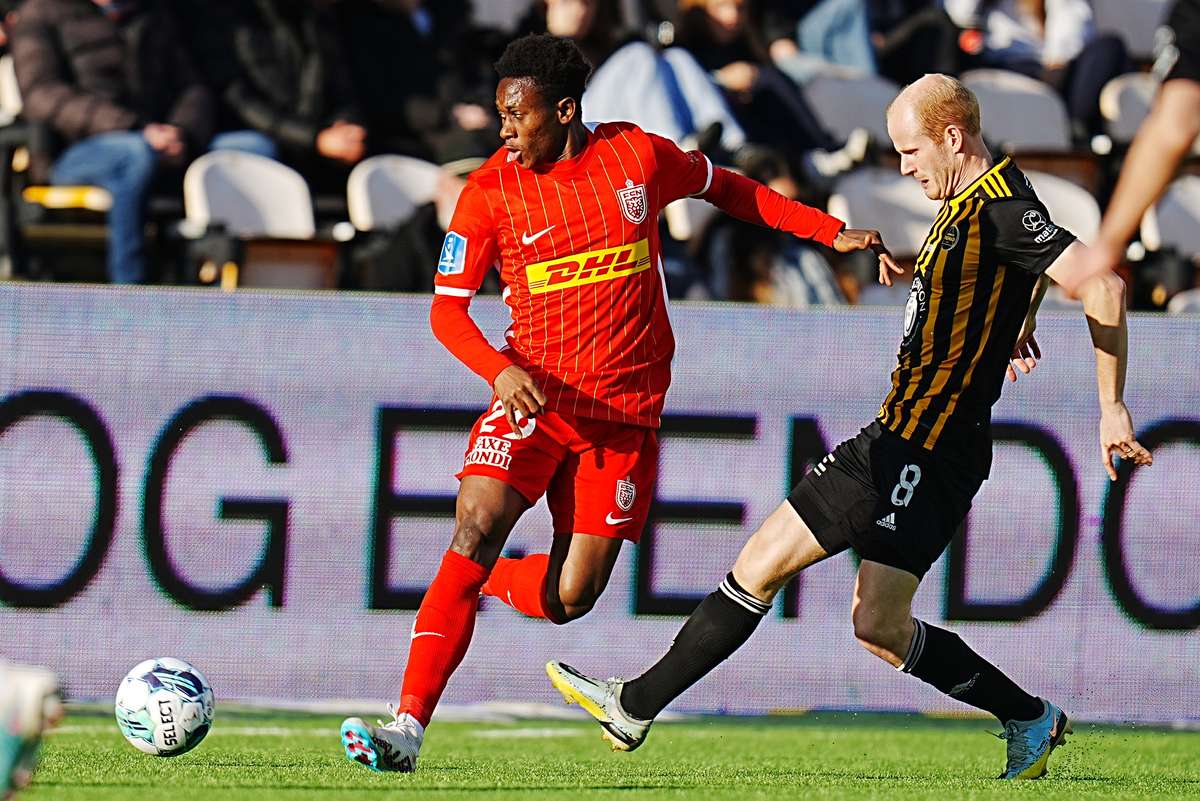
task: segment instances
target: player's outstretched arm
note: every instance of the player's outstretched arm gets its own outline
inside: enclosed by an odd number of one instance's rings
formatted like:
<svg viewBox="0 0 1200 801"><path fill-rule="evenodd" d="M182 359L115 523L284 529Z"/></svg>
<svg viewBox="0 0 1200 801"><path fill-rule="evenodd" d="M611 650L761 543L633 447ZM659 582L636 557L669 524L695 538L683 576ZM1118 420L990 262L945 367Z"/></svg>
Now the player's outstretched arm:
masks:
<svg viewBox="0 0 1200 801"><path fill-rule="evenodd" d="M1161 195L1174 176L1179 165L1200 134L1200 82L1184 79L1174 79L1163 83L1150 114L1140 128L1125 159L1116 188L1105 212L1097 241L1088 249L1086 260L1092 273L1114 269L1120 262L1145 213Z"/></svg>
<svg viewBox="0 0 1200 801"><path fill-rule="evenodd" d="M1080 281L1080 272L1087 273L1085 247L1077 242L1067 248L1045 273L1058 283L1066 282L1078 286L1078 295L1082 300L1096 357L1098 390L1101 411L1100 430L1101 459L1110 479L1116 481L1117 474L1112 461L1113 455L1148 467L1152 462L1151 453L1136 440L1131 416L1123 401L1127 359L1126 289L1123 279L1111 272L1092 273Z"/></svg>
<svg viewBox="0 0 1200 801"><path fill-rule="evenodd" d="M1121 252L1132 238L1145 212L1162 193L1174 175L1179 164L1200 134L1200 82L1176 78L1162 85L1150 114L1140 128L1125 159L1119 180L1101 225L1100 246Z"/></svg>
<svg viewBox="0 0 1200 801"><path fill-rule="evenodd" d="M871 249L879 258L880 282L890 286L892 273L903 272L886 248L879 231L867 229L847 229L844 222L820 210L795 201L750 178L714 165L699 151L685 153L669 140L650 133L655 153L661 186L660 201L665 204L682 197L699 197L737 219L789 233L799 238L812 240L843 253Z"/></svg>

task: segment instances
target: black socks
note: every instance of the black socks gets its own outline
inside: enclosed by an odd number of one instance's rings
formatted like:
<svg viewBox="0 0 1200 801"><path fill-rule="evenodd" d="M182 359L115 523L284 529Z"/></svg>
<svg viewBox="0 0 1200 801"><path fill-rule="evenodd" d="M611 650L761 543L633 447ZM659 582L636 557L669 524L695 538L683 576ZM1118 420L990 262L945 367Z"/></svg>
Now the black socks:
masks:
<svg viewBox="0 0 1200 801"><path fill-rule="evenodd" d="M914 618L916 629L903 663L898 669L911 674L930 684L955 699L994 714L1002 724L1011 720L1024 721L1036 719L1043 714L1044 708L1041 700L1025 692L997 668L973 651L958 635Z"/></svg>
<svg viewBox="0 0 1200 801"><path fill-rule="evenodd" d="M667 654L641 676L624 684L620 698L621 707L632 717L643 720L651 720L674 699L736 651L751 635L771 607L740 588L731 572L716 590L705 598L688 619L676 637Z"/></svg>

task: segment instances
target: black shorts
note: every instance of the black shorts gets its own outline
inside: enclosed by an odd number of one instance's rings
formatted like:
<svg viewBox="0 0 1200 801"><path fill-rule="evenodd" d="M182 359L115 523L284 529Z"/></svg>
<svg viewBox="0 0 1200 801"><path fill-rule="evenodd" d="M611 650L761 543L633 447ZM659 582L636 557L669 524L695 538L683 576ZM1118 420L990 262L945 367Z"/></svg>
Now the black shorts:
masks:
<svg viewBox="0 0 1200 801"><path fill-rule="evenodd" d="M1156 36L1154 73L1162 80L1185 79L1200 82L1200 0L1178 0Z"/></svg>
<svg viewBox="0 0 1200 801"><path fill-rule="evenodd" d="M807 474L787 497L823 548L832 555L851 547L862 559L883 563L923 577L951 540L968 513L973 499L986 476L986 471L978 473L961 468L907 441L874 421L853 438L842 443Z"/></svg>

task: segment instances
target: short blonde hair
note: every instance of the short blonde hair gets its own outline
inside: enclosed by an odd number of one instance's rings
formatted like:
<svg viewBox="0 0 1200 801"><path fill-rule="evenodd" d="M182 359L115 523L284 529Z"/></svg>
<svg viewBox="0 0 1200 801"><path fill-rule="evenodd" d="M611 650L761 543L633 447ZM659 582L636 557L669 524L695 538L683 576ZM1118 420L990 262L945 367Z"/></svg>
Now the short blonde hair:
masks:
<svg viewBox="0 0 1200 801"><path fill-rule="evenodd" d="M889 115L894 105L903 97L910 95L915 117L923 132L935 142L940 141L946 128L951 125L960 126L968 136L978 136L981 131L980 112L978 100L972 91L955 78L942 74L932 74L920 79L921 86L917 89L915 83L911 84L894 99L888 108Z"/></svg>

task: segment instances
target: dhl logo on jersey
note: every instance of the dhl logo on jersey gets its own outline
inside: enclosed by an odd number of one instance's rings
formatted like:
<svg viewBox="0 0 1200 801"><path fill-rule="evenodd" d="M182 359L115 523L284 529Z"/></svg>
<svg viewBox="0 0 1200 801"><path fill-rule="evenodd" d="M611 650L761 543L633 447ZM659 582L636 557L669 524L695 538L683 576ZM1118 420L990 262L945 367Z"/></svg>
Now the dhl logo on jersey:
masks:
<svg viewBox="0 0 1200 801"><path fill-rule="evenodd" d="M562 258L532 264L525 267L530 294L541 294L589 284L621 278L647 270L650 266L649 242L646 238L635 243L577 254Z"/></svg>

